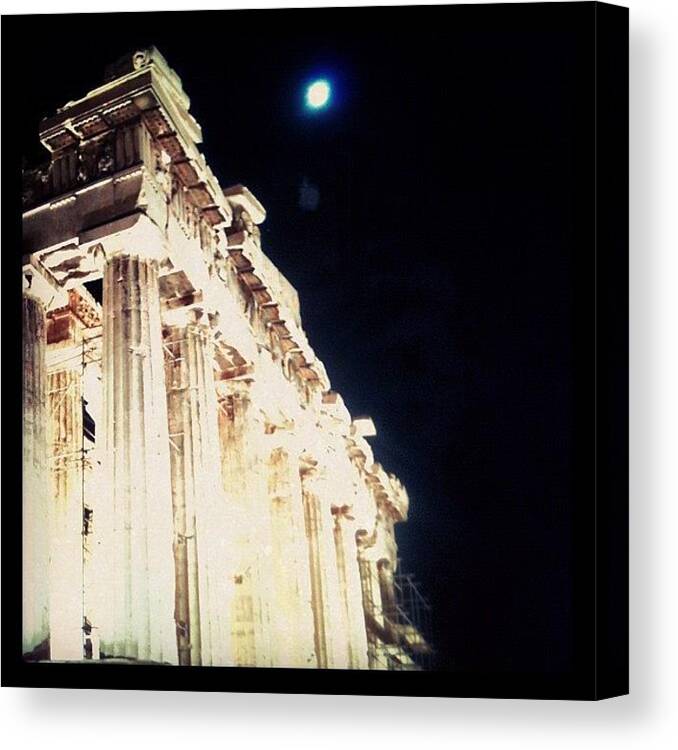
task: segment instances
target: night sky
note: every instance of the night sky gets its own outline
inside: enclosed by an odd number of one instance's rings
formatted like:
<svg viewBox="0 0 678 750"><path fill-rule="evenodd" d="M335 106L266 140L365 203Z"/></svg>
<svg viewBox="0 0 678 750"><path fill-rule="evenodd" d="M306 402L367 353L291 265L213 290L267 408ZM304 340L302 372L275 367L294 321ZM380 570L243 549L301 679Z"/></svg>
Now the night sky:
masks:
<svg viewBox="0 0 678 750"><path fill-rule="evenodd" d="M555 21L526 25L523 13L497 23L477 10L429 9L274 11L28 18L13 25L32 41L17 70L27 96L19 109L24 153L32 160L43 157L36 137L39 119L102 82L104 65L140 47L155 44L182 79L204 136L203 152L222 185L245 183L264 204L269 215L261 228L264 250L299 291L304 328L352 414L373 416L379 434L372 442L377 460L401 478L411 495L410 519L397 530L403 569L416 575L433 608L433 640L441 670L555 673L570 667L572 656L572 398L572 246L577 240L574 212L581 93L577 87L578 39ZM310 114L303 107L304 84L320 75L331 82L334 96L327 110Z"/></svg>

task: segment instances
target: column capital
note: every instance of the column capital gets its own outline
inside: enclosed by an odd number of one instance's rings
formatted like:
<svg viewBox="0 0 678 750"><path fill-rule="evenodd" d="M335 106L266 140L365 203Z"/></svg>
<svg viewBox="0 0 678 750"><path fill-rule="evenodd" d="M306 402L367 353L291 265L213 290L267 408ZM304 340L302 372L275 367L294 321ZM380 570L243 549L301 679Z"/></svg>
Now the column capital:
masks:
<svg viewBox="0 0 678 750"><path fill-rule="evenodd" d="M103 261L109 261L116 256L126 256L137 257L141 260L164 262L167 258L166 242L164 232L149 217L142 213L138 213L113 222L106 226L106 232L100 236L80 236L81 244L95 242L97 251Z"/></svg>
<svg viewBox="0 0 678 750"><path fill-rule="evenodd" d="M342 526L354 526L356 521L355 516L354 518L352 505L348 504L338 505L331 505L331 511L336 523Z"/></svg>
<svg viewBox="0 0 678 750"><path fill-rule="evenodd" d="M312 479L317 477L319 475L320 471L318 467L318 462L311 454L305 451L300 456L300 472L304 478Z"/></svg>
<svg viewBox="0 0 678 750"><path fill-rule="evenodd" d="M173 327L198 327L207 331L210 329L210 322L203 305L199 303L195 303L173 308L167 308L162 311L162 321L164 326Z"/></svg>
<svg viewBox="0 0 678 750"><path fill-rule="evenodd" d="M359 554L366 556L367 550L375 546L377 539L377 530L375 526L371 532L364 529L357 530L356 535L356 542Z"/></svg>
<svg viewBox="0 0 678 750"><path fill-rule="evenodd" d="M268 421L264 421L264 430L263 441L266 445L267 449L271 452L279 448L284 450L291 459L297 460L303 450L303 445L295 428L294 421L284 425L273 425Z"/></svg>
<svg viewBox="0 0 678 750"><path fill-rule="evenodd" d="M329 509L332 495L327 468L321 464L306 452L300 454L299 465L300 474L302 481L303 487L313 494L317 496L323 507Z"/></svg>
<svg viewBox="0 0 678 750"><path fill-rule="evenodd" d="M245 376L243 377L236 377L215 381L218 400L221 402L231 397L251 399L251 391L252 378Z"/></svg>

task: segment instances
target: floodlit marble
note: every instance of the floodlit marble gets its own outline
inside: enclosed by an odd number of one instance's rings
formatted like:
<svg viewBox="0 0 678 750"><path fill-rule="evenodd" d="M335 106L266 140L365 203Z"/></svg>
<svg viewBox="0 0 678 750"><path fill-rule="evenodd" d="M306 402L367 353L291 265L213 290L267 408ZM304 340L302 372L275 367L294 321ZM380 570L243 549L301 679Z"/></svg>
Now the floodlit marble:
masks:
<svg viewBox="0 0 678 750"><path fill-rule="evenodd" d="M370 418L353 419L304 333L296 290L263 252L259 227L266 214L258 199L242 184L222 189L198 148L202 135L179 79L155 48L125 56L108 69L104 84L42 122L39 138L50 153L50 163L24 174L24 570L23 648L27 658L116 661L211 666L384 669L395 663L413 667L405 642L422 637L397 625L393 580L398 558L393 525L406 519L409 500L400 482L376 463L368 439L377 433ZM102 305L95 301L87 286L100 278L104 287Z"/></svg>
<svg viewBox="0 0 678 750"><path fill-rule="evenodd" d="M23 465L24 471L22 512L23 627L23 653L32 652L49 638L49 589L48 585L49 565L50 494L46 427L48 423L47 400L47 375L45 357L46 343L44 303L30 292L30 287L24 291L23 306Z"/></svg>

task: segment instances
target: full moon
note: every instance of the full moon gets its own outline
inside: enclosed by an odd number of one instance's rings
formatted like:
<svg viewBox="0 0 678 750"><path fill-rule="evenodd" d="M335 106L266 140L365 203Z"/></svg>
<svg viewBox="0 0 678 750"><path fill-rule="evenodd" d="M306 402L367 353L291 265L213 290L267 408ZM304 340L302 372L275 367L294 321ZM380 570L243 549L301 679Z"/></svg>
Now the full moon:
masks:
<svg viewBox="0 0 678 750"><path fill-rule="evenodd" d="M312 109L319 109L325 106L329 101L331 90L329 83L325 80L318 80L309 85L306 92L306 102L308 107Z"/></svg>

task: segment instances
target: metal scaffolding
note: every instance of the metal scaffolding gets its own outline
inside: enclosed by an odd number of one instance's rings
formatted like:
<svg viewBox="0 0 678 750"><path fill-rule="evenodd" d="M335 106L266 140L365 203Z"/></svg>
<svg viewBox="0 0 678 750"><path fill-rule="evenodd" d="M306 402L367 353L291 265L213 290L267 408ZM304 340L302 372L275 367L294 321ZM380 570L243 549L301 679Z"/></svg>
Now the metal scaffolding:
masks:
<svg viewBox="0 0 678 750"><path fill-rule="evenodd" d="M431 669L433 653L429 640L431 607L422 594L412 574L397 573L393 577L393 606L386 607L382 602L382 597L375 577L369 569L374 563L362 560L363 602L368 636L368 649L370 668L397 671L426 671Z"/></svg>
<svg viewBox="0 0 678 750"><path fill-rule="evenodd" d="M50 463L55 474L65 471L73 471L74 466L79 475L81 515L82 515L80 552L82 577L80 594L83 638L83 656L87 659L92 658L91 631L92 627L86 617L85 584L87 562L91 554L90 539L93 532L93 510L87 503L85 486L87 473L93 469L95 458L95 438L96 424L88 411L84 393L80 391L85 372L87 366L101 362L97 339L101 339L101 334L98 330L93 336L84 336L77 349L70 356L60 359L53 372L57 372L77 366L81 379L76 388L76 381L72 380L67 386L48 391L48 397L57 396L52 405L51 414L51 422L66 398L74 396L74 391L79 391L79 407L82 411L82 433L78 436L73 436L78 442L77 447L65 444L63 440L53 440L50 449Z"/></svg>
<svg viewBox="0 0 678 750"><path fill-rule="evenodd" d="M407 573L397 573L394 577L394 589L396 604L396 626L402 637L401 641L404 650L414 666L394 666L395 669L410 669L431 670L433 651L429 641L431 630L431 607L421 592L413 574Z"/></svg>

